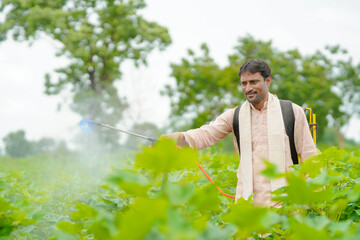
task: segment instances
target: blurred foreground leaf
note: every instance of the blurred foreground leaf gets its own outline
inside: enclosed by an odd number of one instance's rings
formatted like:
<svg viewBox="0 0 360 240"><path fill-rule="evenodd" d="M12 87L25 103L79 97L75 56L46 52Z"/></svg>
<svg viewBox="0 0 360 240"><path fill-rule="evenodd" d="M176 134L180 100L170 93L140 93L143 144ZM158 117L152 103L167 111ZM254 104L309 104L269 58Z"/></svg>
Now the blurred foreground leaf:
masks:
<svg viewBox="0 0 360 240"><path fill-rule="evenodd" d="M188 148L181 149L177 149L175 144L173 140L167 139L162 139L156 143L154 147L150 148L145 148L142 153L137 154L136 158L137 158L135 165L138 168L149 169L156 175L162 173L166 173L178 170L191 169L196 168L195 162L198 158L198 154L195 150Z"/></svg>

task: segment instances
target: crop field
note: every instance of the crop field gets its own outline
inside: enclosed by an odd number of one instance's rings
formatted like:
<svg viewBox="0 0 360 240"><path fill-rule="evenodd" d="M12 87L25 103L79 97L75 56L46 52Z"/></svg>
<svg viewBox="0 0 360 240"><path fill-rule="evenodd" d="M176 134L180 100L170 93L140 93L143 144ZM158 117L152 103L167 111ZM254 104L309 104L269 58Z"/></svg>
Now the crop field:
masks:
<svg viewBox="0 0 360 240"><path fill-rule="evenodd" d="M286 174L289 185L273 193L274 200L284 202L280 208L268 208L252 205L251 200L247 201L239 199L236 205L233 199L221 195L214 185L210 183L194 163L198 161L224 192L234 196L237 179L236 175L239 159L231 154L216 153L212 150L199 153L190 149L177 150L170 140L159 141L153 148L146 148L134 154L108 154L96 156L60 155L43 154L21 159L0 158L0 239L203 239L360 239L360 150L346 151L330 148L314 158L294 167L294 171ZM268 163L268 168L262 173L269 178L275 178L279 176L275 167Z"/></svg>

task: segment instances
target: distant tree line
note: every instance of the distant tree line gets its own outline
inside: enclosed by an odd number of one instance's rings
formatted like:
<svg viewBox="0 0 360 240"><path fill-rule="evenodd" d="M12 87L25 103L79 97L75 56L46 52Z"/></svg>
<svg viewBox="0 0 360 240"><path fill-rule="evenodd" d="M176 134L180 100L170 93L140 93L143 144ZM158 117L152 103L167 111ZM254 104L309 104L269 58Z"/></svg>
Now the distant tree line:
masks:
<svg viewBox="0 0 360 240"><path fill-rule="evenodd" d="M45 137L37 141L31 141L26 138L26 134L24 130L18 130L18 131L10 133L3 138L4 148L4 152L5 156L13 158L22 158L41 153L50 152L68 152L69 150L65 142L63 141L57 141L51 138Z"/></svg>

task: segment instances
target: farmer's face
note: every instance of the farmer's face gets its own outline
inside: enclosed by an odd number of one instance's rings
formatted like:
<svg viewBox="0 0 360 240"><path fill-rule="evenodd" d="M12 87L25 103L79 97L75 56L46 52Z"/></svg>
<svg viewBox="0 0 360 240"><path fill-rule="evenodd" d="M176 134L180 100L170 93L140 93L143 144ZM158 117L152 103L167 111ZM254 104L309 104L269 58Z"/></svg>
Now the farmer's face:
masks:
<svg viewBox="0 0 360 240"><path fill-rule="evenodd" d="M264 77L258 72L254 74L247 72L246 72L241 75L241 80L242 90L246 98L256 109L261 110L263 106L265 101L267 101L268 97L268 92L271 81L271 76L267 77L264 81Z"/></svg>

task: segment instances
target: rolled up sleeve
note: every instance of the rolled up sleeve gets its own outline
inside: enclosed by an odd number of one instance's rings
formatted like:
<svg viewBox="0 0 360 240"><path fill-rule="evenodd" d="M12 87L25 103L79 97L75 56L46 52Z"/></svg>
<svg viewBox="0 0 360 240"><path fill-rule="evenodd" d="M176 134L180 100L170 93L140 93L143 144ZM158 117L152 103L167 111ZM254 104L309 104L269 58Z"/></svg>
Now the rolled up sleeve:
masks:
<svg viewBox="0 0 360 240"><path fill-rule="evenodd" d="M228 134L232 132L232 124L234 113L234 108L226 111L218 117L217 116L216 120L206 125L201 126L200 128L189 130L183 133L185 139L190 146L191 147L200 150L210 146L225 138Z"/></svg>

